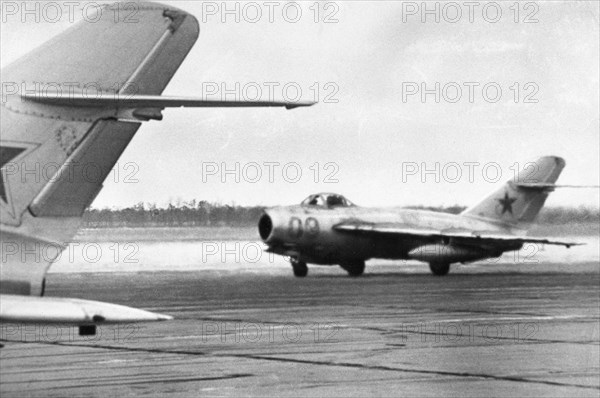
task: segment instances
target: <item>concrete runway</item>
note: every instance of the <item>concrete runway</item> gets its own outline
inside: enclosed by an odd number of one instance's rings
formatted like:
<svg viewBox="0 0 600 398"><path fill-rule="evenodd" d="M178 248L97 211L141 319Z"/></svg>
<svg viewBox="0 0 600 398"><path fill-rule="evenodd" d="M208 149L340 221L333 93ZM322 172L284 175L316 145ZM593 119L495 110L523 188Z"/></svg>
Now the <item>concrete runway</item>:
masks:
<svg viewBox="0 0 600 398"><path fill-rule="evenodd" d="M337 267L312 268L307 279L293 279L290 269L272 268L262 263L239 270L212 269L190 272L89 273L49 274L48 295L86 298L135 306L173 315L177 320L153 324L101 327L96 338L78 337L72 328L2 325L0 360L0 395L4 398L15 396L141 396L169 394L184 396L585 396L600 396L600 277L598 263L525 267L502 266L458 268L445 277L433 277L425 265L407 274L402 267L375 263L362 278L351 279Z"/></svg>

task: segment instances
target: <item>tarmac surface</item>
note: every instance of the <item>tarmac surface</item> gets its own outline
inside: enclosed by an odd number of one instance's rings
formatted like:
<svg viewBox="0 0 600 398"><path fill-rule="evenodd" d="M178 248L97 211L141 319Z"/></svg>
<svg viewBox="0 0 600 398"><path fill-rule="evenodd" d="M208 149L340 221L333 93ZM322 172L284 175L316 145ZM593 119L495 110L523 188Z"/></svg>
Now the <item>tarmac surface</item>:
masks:
<svg viewBox="0 0 600 398"><path fill-rule="evenodd" d="M458 267L445 277L432 276L425 265L400 267L384 262L369 264L365 276L351 279L338 267L311 268L308 277L296 280L288 269L258 263L243 267L171 272L167 271L124 273L50 273L46 295L83 298L129 305L175 316L173 321L138 325L102 326L95 337L80 337L72 327L2 324L0 359L0 394L3 398L30 396L150 396L168 394L181 396L600 396L600 276L598 263L521 266L502 264Z"/></svg>

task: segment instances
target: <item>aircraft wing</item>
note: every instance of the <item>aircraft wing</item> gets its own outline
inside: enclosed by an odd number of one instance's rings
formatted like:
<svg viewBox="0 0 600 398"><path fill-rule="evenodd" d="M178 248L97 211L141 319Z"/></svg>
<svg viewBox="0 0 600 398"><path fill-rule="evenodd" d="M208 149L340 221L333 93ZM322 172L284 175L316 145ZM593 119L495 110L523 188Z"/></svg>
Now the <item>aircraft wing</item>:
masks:
<svg viewBox="0 0 600 398"><path fill-rule="evenodd" d="M67 298L42 297L11 295L2 294L0 298L0 319L4 322L47 323L85 325L92 324L109 324L129 322L138 322L171 320L171 316L164 315L120 305L106 303L95 301Z"/></svg>
<svg viewBox="0 0 600 398"><path fill-rule="evenodd" d="M471 245L494 244L500 245L510 244L535 243L566 246L567 248L571 246L582 245L583 243L559 241L548 238L540 237L517 236L513 235L487 232L456 230L441 230L410 228L402 225L380 223L382 224L365 223L349 222L347 223L341 223L334 226L334 230L350 233L373 235L387 235L408 238L426 239L445 238L451 239L458 243Z"/></svg>

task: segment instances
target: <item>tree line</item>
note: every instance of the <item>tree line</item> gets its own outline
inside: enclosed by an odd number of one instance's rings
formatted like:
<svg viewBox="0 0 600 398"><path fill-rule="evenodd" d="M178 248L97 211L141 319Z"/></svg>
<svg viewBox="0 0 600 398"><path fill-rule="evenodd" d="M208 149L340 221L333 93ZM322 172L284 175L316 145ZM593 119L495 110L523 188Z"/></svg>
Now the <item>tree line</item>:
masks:
<svg viewBox="0 0 600 398"><path fill-rule="evenodd" d="M138 203L134 206L122 209L94 208L88 209L83 216L83 226L89 228L140 227L224 227L252 227L256 225L264 209L260 206L252 206L248 207L191 200L193 201L171 204L165 208L160 208L153 204ZM585 207L550 207L542 209L537 222L543 224L596 223L600 221L599 210ZM456 205L448 207L432 207L414 206L408 207L414 209L422 209L457 214L463 211L465 207Z"/></svg>

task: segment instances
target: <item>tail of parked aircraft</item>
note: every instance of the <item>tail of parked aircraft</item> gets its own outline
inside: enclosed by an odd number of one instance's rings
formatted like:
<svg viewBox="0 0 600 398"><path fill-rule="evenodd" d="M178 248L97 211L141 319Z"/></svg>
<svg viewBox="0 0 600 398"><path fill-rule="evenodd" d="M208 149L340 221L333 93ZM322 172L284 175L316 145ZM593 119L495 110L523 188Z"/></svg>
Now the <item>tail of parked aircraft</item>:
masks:
<svg viewBox="0 0 600 398"><path fill-rule="evenodd" d="M133 87L135 94L160 95L198 38L199 26L195 18L180 10L148 3L138 3L137 23L127 23L123 20L116 21L107 11L97 23L81 22L2 70L2 86L0 158L0 208L3 250L0 284L1 294L42 295L44 288L43 280L47 269L77 230L81 216L99 192L106 177L141 125L139 120L123 120L108 107L94 107L77 101L77 94L85 91L84 87L92 87L94 91L112 97L112 106L117 107L118 94L128 94ZM40 261L32 261L26 250L52 245L51 255L43 256ZM67 104L44 103L56 91ZM95 98L94 94L88 93L84 97ZM25 98L25 93L33 96L31 100Z"/></svg>
<svg viewBox="0 0 600 398"><path fill-rule="evenodd" d="M517 227L526 227L534 221L545 202L550 192L554 190L556 181L566 164L563 158L552 156L540 157L537 161L525 164L524 168L512 179L506 182L504 186L477 204L465 210L461 215L481 218L498 221L502 223Z"/></svg>
<svg viewBox="0 0 600 398"><path fill-rule="evenodd" d="M93 22L85 19L1 71L0 129L0 269L0 321L75 324L88 327L97 324L169 319L167 316L105 303L56 298L40 298L44 293L46 272L76 233L83 213L100 191L103 183L143 122L162 119L162 109L173 107L285 107L289 109L313 104L305 101L249 101L161 96L163 91L199 37L199 23L192 15L168 5L148 2L131 2L102 6ZM125 12L117 12L122 5Z"/></svg>

